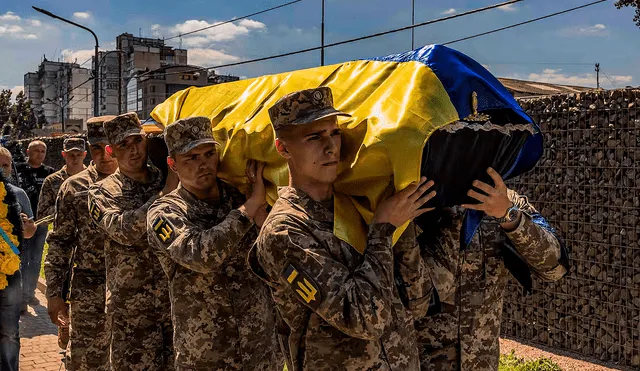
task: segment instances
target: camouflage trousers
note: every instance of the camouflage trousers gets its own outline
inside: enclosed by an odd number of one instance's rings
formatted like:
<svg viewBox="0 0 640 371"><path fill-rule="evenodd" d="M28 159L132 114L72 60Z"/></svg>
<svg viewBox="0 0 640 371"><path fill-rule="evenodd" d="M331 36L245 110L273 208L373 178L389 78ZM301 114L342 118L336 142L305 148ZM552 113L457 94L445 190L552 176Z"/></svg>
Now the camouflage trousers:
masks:
<svg viewBox="0 0 640 371"><path fill-rule="evenodd" d="M121 312L108 315L109 326L111 334L110 345L110 355L111 370L116 371L170 371L174 369L175 356L173 350L173 330L170 318L170 313L151 313L132 316Z"/></svg>
<svg viewBox="0 0 640 371"><path fill-rule="evenodd" d="M67 347L66 369L74 371L107 371L109 364L109 336L105 324L105 284L86 284L77 278L73 284L70 311L70 340Z"/></svg>

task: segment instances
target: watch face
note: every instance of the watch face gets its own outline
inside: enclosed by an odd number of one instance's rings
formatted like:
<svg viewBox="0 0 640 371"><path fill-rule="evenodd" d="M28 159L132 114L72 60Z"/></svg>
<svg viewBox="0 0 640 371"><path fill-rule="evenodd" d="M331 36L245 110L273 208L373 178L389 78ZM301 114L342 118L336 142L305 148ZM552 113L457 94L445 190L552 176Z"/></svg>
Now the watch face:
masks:
<svg viewBox="0 0 640 371"><path fill-rule="evenodd" d="M517 218L519 210L514 208L509 210L508 217L510 221L514 221Z"/></svg>

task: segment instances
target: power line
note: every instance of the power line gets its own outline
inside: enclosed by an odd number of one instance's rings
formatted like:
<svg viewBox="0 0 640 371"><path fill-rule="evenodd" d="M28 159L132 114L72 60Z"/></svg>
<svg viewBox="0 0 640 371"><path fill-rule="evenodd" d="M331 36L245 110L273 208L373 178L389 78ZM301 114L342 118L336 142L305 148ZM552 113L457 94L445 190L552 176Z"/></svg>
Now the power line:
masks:
<svg viewBox="0 0 640 371"><path fill-rule="evenodd" d="M586 65L591 66L594 64L592 63L583 63L561 62L492 62L484 61L481 63L489 65L577 65L575 66L582 65Z"/></svg>
<svg viewBox="0 0 640 371"><path fill-rule="evenodd" d="M548 18L577 10L591 6L600 3L608 1L606 0L600 0L572 8L557 12L553 13L540 17L496 29L462 38L446 42L441 45L446 45L468 40L471 39L502 31L508 29L531 23Z"/></svg>
<svg viewBox="0 0 640 371"><path fill-rule="evenodd" d="M168 41L173 39L178 38L199 32L226 24L230 23L251 17L257 15L265 13L294 4L305 0L295 0L287 3L283 4L250 14L240 17L232 19L219 23L184 33L164 39L164 41Z"/></svg>
<svg viewBox="0 0 640 371"><path fill-rule="evenodd" d="M176 72L170 72L162 74L158 74L155 76L164 76L209 70L219 68L229 67L258 62L273 59L315 51L324 48L332 47L382 36L432 24L481 12L508 5L523 1L524 0L512 0L476 9L465 12L444 17L412 25L386 31L346 40L320 46L269 56L243 61L231 63L210 67L204 67L192 70ZM150 71L137 76L142 77L154 73Z"/></svg>

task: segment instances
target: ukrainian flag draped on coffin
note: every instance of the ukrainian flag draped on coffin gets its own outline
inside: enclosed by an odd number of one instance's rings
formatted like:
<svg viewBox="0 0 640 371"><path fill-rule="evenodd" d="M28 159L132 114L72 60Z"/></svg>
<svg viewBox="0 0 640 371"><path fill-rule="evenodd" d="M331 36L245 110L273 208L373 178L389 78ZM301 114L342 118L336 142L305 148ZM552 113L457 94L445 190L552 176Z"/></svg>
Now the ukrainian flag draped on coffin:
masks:
<svg viewBox="0 0 640 371"><path fill-rule="evenodd" d="M280 97L295 91L322 86L331 87L336 108L353 116L338 123L343 131L343 146L334 202L335 216L334 233L362 252L365 246L366 228L379 201L393 190L399 190L420 179L422 156L426 141L435 131L485 111L510 111L510 116L529 126L530 134L518 148L516 155L504 165L503 177L515 176L533 167L541 155L542 139L537 127L521 109L506 89L481 65L457 51L433 44L410 52L367 60L362 60L260 77L201 88L189 88L177 93L155 108L151 115L158 122L166 126L178 119L193 116L205 116L211 119L215 138L222 144L219 177L242 190L247 186L244 171L248 158L267 162L264 176L268 183L268 199L272 204L277 197L277 186L288 185L288 171L285 163L274 148L274 133L267 111ZM479 222L478 215L468 215L466 240L473 234ZM398 238L404 228L399 228L394 237Z"/></svg>

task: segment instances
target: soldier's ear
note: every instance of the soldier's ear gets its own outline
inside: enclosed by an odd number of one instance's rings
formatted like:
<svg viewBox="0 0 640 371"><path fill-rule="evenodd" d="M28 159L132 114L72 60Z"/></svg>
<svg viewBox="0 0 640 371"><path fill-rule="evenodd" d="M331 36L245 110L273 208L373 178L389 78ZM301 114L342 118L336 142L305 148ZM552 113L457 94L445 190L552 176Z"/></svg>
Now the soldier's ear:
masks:
<svg viewBox="0 0 640 371"><path fill-rule="evenodd" d="M168 156L167 159L167 163L169 167L172 171L177 173L176 170L175 165L175 161L172 157Z"/></svg>
<svg viewBox="0 0 640 371"><path fill-rule="evenodd" d="M111 146L110 145L106 145L105 147L105 151L110 155L113 156L113 150Z"/></svg>
<svg viewBox="0 0 640 371"><path fill-rule="evenodd" d="M283 157L286 159L290 158L290 154L288 150L285 142L280 138L276 138L275 144L277 152Z"/></svg>

